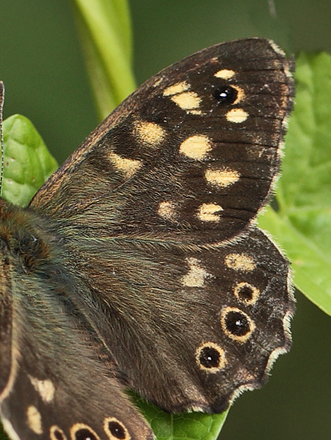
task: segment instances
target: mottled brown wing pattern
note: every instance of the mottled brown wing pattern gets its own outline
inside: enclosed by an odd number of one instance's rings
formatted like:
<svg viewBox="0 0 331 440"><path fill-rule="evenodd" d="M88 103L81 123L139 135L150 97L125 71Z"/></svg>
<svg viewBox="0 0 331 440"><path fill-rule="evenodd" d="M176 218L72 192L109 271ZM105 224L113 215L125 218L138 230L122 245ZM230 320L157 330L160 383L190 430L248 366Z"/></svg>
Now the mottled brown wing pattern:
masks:
<svg viewBox="0 0 331 440"><path fill-rule="evenodd" d="M111 228L113 235L151 235L155 238L198 243L207 243L229 239L243 231L267 200L279 168L279 157L286 117L292 105L293 85L288 63L284 55L267 40L251 39L244 45L239 41L215 46L198 53L164 70L150 80L122 104L95 132L33 199L31 207L66 219L75 216L75 221L81 227ZM89 219L95 210L99 213L101 223L91 225Z"/></svg>
<svg viewBox="0 0 331 440"><path fill-rule="evenodd" d="M128 386L167 411L178 412L195 409L210 412L222 412L241 390L257 388L265 382L273 360L281 353L289 350L290 344L289 322L294 310L294 301L290 286L289 264L272 242L258 228L252 228L249 233L228 244L209 247L194 247L128 240L113 241L110 251L107 240L87 252L93 280L85 272L85 283L97 293L92 296L93 310L81 300L77 305L92 322L113 354ZM82 273L85 262L77 251L73 248L70 253L78 264L77 270ZM108 277L109 287L105 287L104 280Z"/></svg>
<svg viewBox="0 0 331 440"><path fill-rule="evenodd" d="M0 409L5 428L13 440L152 440L151 429L125 394L128 387L168 411L200 410L210 412L222 412L242 390L260 387L264 383L275 357L290 348L289 321L294 309L289 277L289 263L268 237L253 225L257 213L266 203L278 174L286 117L291 109L294 92L290 63L272 42L261 39L245 39L214 46L197 53L165 69L144 84L115 110L86 140L37 193L27 209L14 208L0 198L0 312L2 318L0 336Z"/></svg>
<svg viewBox="0 0 331 440"><path fill-rule="evenodd" d="M6 270L8 285L4 289L4 283L0 284L1 303L1 325L3 332L0 339L1 355L0 410L1 420L6 431L13 440L133 440L152 439L153 435L147 423L130 402L123 385L118 379L118 370L113 358L100 341L84 316L74 306L70 298L81 295L86 297L82 283L68 276L62 262L38 255L41 239L34 236L35 252L31 252L32 244L27 242L28 232L33 226L33 220L16 208L3 209L4 200L0 200L0 230L1 244L8 239L8 249L1 248L1 258L0 268ZM15 221L16 227L4 237L8 218ZM23 243L27 245L24 253L17 251ZM20 265L18 261L23 256L27 257L25 264ZM12 304L5 304L6 298L11 298ZM12 337L8 342L4 331ZM10 375L6 366L10 360ZM15 243L17 252L11 251ZM40 219L35 219L37 224L41 226ZM21 234L23 241L16 240Z"/></svg>

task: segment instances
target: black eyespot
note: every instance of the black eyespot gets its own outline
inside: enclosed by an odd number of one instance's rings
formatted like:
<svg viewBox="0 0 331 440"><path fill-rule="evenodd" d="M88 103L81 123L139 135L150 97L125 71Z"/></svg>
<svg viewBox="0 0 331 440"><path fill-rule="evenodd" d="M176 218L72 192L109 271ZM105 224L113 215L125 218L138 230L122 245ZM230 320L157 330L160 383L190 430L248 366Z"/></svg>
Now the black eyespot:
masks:
<svg viewBox="0 0 331 440"><path fill-rule="evenodd" d="M128 440L131 438L126 428L119 420L114 417L107 417L104 421L104 429L107 435L110 440Z"/></svg>
<svg viewBox="0 0 331 440"><path fill-rule="evenodd" d="M50 427L50 439L53 440L67 440L67 438L63 431L58 426L54 425Z"/></svg>
<svg viewBox="0 0 331 440"><path fill-rule="evenodd" d="M75 433L75 439L78 440L97 440L97 438L90 430L86 428L81 428L83 429L78 429Z"/></svg>
<svg viewBox="0 0 331 440"><path fill-rule="evenodd" d="M251 301L253 297L253 289L250 285L247 284L241 285L238 290L238 295L245 301Z"/></svg>
<svg viewBox="0 0 331 440"><path fill-rule="evenodd" d="M224 86L217 88L213 93L213 97L220 103L225 103L230 104L234 103L237 98L238 94L238 93L236 89L230 86Z"/></svg>
<svg viewBox="0 0 331 440"><path fill-rule="evenodd" d="M54 438L57 440L64 440L65 437L64 436L62 432L58 430L54 430L53 433Z"/></svg>
<svg viewBox="0 0 331 440"><path fill-rule="evenodd" d="M202 366L206 368L217 368L220 364L221 358L220 354L218 350L212 347L207 346L203 348L202 349L200 353L199 360Z"/></svg>
<svg viewBox="0 0 331 440"><path fill-rule="evenodd" d="M243 336L250 332L250 324L248 318L242 313L235 311L230 311L226 314L225 319L225 324L228 331L232 334L236 336Z"/></svg>
<svg viewBox="0 0 331 440"><path fill-rule="evenodd" d="M234 294L237 298L240 301L246 305L251 305L255 304L259 297L260 293L259 289L257 287L246 282L241 282L234 286Z"/></svg>
<svg viewBox="0 0 331 440"><path fill-rule="evenodd" d="M118 439L123 440L126 438L126 434L125 430L121 424L115 421L110 421L108 424L108 428L112 436Z"/></svg>

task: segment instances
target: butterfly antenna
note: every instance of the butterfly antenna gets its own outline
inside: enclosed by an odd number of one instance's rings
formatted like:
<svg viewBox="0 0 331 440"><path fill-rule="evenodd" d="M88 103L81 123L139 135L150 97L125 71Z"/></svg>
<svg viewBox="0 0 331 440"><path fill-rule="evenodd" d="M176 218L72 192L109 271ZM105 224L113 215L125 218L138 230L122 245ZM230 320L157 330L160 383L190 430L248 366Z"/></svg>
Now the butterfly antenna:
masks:
<svg viewBox="0 0 331 440"><path fill-rule="evenodd" d="M0 195L1 197L2 187L3 178L4 166L4 149L3 128L3 110L5 94L5 89L4 84L1 80L0 83L0 133L1 153L0 174Z"/></svg>

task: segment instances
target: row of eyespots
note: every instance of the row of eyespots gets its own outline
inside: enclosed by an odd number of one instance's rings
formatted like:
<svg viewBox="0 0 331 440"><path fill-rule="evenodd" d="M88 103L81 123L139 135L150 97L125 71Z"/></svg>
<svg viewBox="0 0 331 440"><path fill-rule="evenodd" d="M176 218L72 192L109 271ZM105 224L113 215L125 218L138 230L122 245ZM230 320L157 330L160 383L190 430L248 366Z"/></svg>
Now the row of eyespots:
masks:
<svg viewBox="0 0 331 440"><path fill-rule="evenodd" d="M224 332L228 337L239 343L243 343L247 341L255 329L255 324L249 316L238 308L227 307L223 312L221 318L221 325ZM226 355L224 349L216 343L212 342L206 342L200 345L196 351L196 362L200 369L207 371L210 373L216 373L225 367L227 363Z"/></svg>
<svg viewBox="0 0 331 440"><path fill-rule="evenodd" d="M126 428L119 420L113 417L105 418L103 426L105 432L107 436L110 440L130 440L131 437ZM86 424L77 423L71 427L70 432L70 440L100 440L100 438L92 428ZM50 428L50 440L67 440L66 436L61 428L55 425Z"/></svg>
<svg viewBox="0 0 331 440"><path fill-rule="evenodd" d="M225 307L222 311L220 321L221 327L225 335L238 343L243 344L250 338L256 327L254 322L247 314L237 307ZM210 341L204 343L198 347L195 354L196 362L200 369L207 371L210 373L216 373L225 367L227 363L226 354L225 350L218 344ZM182 278L182 284L188 287L203 287L202 279L204 281L207 276L212 277L212 275L207 273L199 260L190 258L188 261L190 268L188 273ZM236 284L233 288L233 293L237 300L247 306L252 306L258 300L260 293L259 289L248 282L243 281ZM256 269L256 262L252 257L244 253L241 254L233 253L227 255L224 260L226 266L236 271L245 272L250 272ZM191 279L196 280L200 279L200 284L184 282Z"/></svg>

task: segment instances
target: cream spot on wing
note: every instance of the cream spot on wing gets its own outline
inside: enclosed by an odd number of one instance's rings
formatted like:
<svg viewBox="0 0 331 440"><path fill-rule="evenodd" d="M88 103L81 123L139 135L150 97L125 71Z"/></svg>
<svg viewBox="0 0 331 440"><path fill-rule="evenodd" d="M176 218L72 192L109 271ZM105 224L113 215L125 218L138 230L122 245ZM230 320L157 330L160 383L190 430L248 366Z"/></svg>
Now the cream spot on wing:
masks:
<svg viewBox="0 0 331 440"><path fill-rule="evenodd" d="M157 87L158 86L162 83L163 79L162 77L158 79L154 82L153 87Z"/></svg>
<svg viewBox="0 0 331 440"><path fill-rule="evenodd" d="M253 257L250 256L245 254L244 254L233 253L226 256L224 261L226 266L236 271L242 271L246 272L253 271L256 267L256 263Z"/></svg>
<svg viewBox="0 0 331 440"><path fill-rule="evenodd" d="M207 154L211 149L211 143L208 137L204 135L194 135L184 140L180 146L179 151L186 156L192 159L201 160L205 158Z"/></svg>
<svg viewBox="0 0 331 440"><path fill-rule="evenodd" d="M41 415L35 406L29 406L27 410L27 420L29 428L35 433L39 435L43 433Z"/></svg>
<svg viewBox="0 0 331 440"><path fill-rule="evenodd" d="M200 262L198 259L194 258L189 258L187 259L189 266L189 272L185 275L182 278L182 284L187 287L203 287L206 278L211 276L204 268L200 266Z"/></svg>
<svg viewBox="0 0 331 440"><path fill-rule="evenodd" d="M142 165L141 161L131 159L123 158L119 155L113 152L110 152L108 156L108 157L110 161L117 170L121 172L127 179L131 178L141 167Z"/></svg>
<svg viewBox="0 0 331 440"><path fill-rule="evenodd" d="M237 123L241 123L245 121L248 117L249 116L247 112L246 113L243 109L237 108L239 109L233 109L226 113L226 119L230 122Z"/></svg>
<svg viewBox="0 0 331 440"><path fill-rule="evenodd" d="M182 81L184 82L180 82L168 87L163 91L163 95L166 96L171 96L177 94L182 93L188 90L189 90L190 86L186 81Z"/></svg>
<svg viewBox="0 0 331 440"><path fill-rule="evenodd" d="M158 213L160 216L167 220L174 220L176 216L175 205L173 202L169 201L164 201L159 204Z"/></svg>
<svg viewBox="0 0 331 440"><path fill-rule="evenodd" d="M232 78L235 74L235 71L227 69L224 69L220 70L214 74L215 77L223 79L228 79Z"/></svg>
<svg viewBox="0 0 331 440"><path fill-rule="evenodd" d="M50 402L54 399L55 388L51 380L48 379L44 380L39 380L29 375L29 378L36 391L38 392L44 402Z"/></svg>
<svg viewBox="0 0 331 440"><path fill-rule="evenodd" d="M206 114L204 113L200 110L189 110L188 112L193 115L201 115Z"/></svg>
<svg viewBox="0 0 331 440"><path fill-rule="evenodd" d="M143 143L148 144L148 146L156 146L164 140L166 132L161 126L153 122L137 121L134 125L135 132Z"/></svg>
<svg viewBox="0 0 331 440"><path fill-rule="evenodd" d="M201 345L196 351L195 358L196 356L196 362L200 369L204 370L210 373L215 373L224 368L227 362L225 355L225 351L217 344L213 342L206 342Z"/></svg>
<svg viewBox="0 0 331 440"><path fill-rule="evenodd" d="M213 185L223 187L223 188L233 184L234 183L238 181L240 177L240 173L238 171L225 169L226 170L215 170L207 169L205 173L205 177L207 181L208 182Z"/></svg>
<svg viewBox="0 0 331 440"><path fill-rule="evenodd" d="M175 95L171 97L171 100L177 104L181 109L186 110L191 110L199 108L200 102L201 102L201 98L197 95L197 93L190 91L192 92L185 92Z"/></svg>
<svg viewBox="0 0 331 440"><path fill-rule="evenodd" d="M237 92L237 97L233 104L237 104L242 101L243 101L246 95L245 94L244 90L240 87L235 85L231 85Z"/></svg>
<svg viewBox="0 0 331 440"><path fill-rule="evenodd" d="M221 206L216 204L217 203L213 203L207 204L205 203L200 206L198 214L198 218L202 221L206 221L211 222L209 221L215 222L219 222L220 218L219 214L223 209Z"/></svg>

